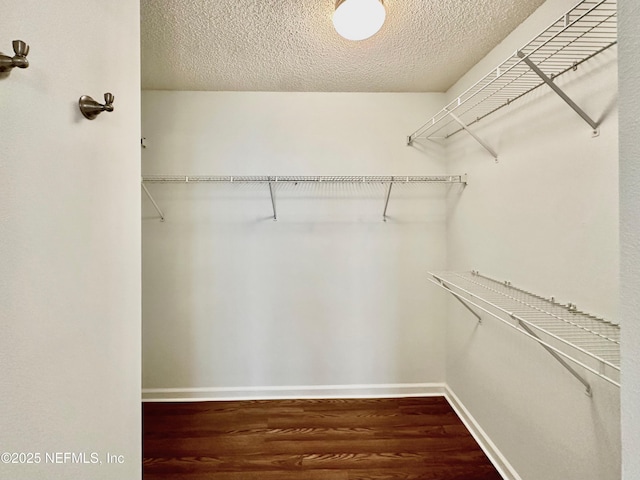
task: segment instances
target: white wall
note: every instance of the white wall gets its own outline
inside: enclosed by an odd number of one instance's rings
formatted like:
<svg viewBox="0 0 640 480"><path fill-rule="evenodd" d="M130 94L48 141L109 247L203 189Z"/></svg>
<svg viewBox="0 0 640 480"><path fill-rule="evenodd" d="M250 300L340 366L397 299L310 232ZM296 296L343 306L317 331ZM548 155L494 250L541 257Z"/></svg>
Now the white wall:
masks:
<svg viewBox="0 0 640 480"><path fill-rule="evenodd" d="M636 0L619 0L620 23L619 27L620 49L620 69L619 73L620 91L620 187L621 259L621 302L620 315L623 319L622 340L623 379L622 388L622 459L623 479L628 480L640 478L640 402L640 323L637 318L640 307L640 275L640 228L638 212L640 211L640 169L638 161L640 157L640 146L637 141L640 136L640 99L638 95L640 84L640 64L637 53L640 46L640 35L637 27L640 20L640 7Z"/></svg>
<svg viewBox="0 0 640 480"><path fill-rule="evenodd" d="M612 49L556 81L584 110L602 121L600 136L592 139L590 127L546 87L541 88L477 125L477 133L498 151L499 163L463 132L449 141L447 153L452 171L465 170L473 180L462 196L450 196L448 208L449 267L453 270L474 270L545 296L554 295L559 301L576 303L580 309L618 322L618 260L617 63ZM447 382L523 479L620 479L619 389L587 373L594 390L593 398L587 398L581 385L537 344L490 318L481 326L455 302L451 301L447 329ZM549 1L502 45L481 64L453 89L450 97L476 80L571 6L567 2Z"/></svg>
<svg viewBox="0 0 640 480"><path fill-rule="evenodd" d="M195 394L200 397L270 395L269 386L293 388L280 395L318 393L298 386L413 384L444 381L443 322L445 298L426 288L426 271L446 266L445 226L445 186L394 187L389 208L389 222L382 222L385 186L277 189L278 222L270 220L271 208L267 186L152 185L148 187L166 214L166 223L159 222L150 201L143 199L143 383L146 388L213 389ZM145 174L236 175L401 175L439 174L446 168L439 148L432 145L430 156L404 145L409 130L442 105L443 94L212 93L147 91L143 93L143 133L149 145L142 155ZM180 391L169 396L190 396L190 392ZM408 391L388 388L385 393Z"/></svg>
<svg viewBox="0 0 640 480"><path fill-rule="evenodd" d="M41 453L41 464L0 464L0 478L15 479L48 478L137 479L141 473L140 432L140 318L139 101L139 2L103 2L96 0L69 0L64 2L20 1L4 1L0 21L0 51L12 54L11 40L22 39L31 45L30 67L0 78L0 112L0 310L0 452ZM79 97L86 93L100 99L106 90L116 94L115 111L90 122L82 118L76 106ZM98 453L103 465L47 464L45 453ZM106 465L106 453L124 456L124 464Z"/></svg>

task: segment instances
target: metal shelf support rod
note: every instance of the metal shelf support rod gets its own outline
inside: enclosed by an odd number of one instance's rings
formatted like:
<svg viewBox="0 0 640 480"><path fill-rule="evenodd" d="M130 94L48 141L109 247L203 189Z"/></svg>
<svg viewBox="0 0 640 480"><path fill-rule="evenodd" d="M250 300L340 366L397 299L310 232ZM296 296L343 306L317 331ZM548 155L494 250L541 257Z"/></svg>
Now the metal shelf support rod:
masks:
<svg viewBox="0 0 640 480"><path fill-rule="evenodd" d="M583 120L591 126L594 132L597 132L599 125L585 112L559 87L525 54L521 50L516 53L547 85L571 107Z"/></svg>
<svg viewBox="0 0 640 480"><path fill-rule="evenodd" d="M385 204L383 214L383 219L386 223L387 217L387 211L390 198L390 196L393 184L393 178L392 176L392 181L389 185L387 191Z"/></svg>
<svg viewBox="0 0 640 480"><path fill-rule="evenodd" d="M164 222L165 218L163 213L150 193L144 183L141 183L142 188L158 213L162 222Z"/></svg>
<svg viewBox="0 0 640 480"><path fill-rule="evenodd" d="M436 277L440 285L441 286L450 292L454 297L457 300L473 315L478 319L478 323L482 324L482 319L480 315L475 312L461 297L457 295L441 280Z"/></svg>
<svg viewBox="0 0 640 480"><path fill-rule="evenodd" d="M277 213L275 199L275 195L273 190L273 186L271 181L269 181L268 186L269 184L269 189L270 193L272 206L273 212L273 220L277 222Z"/></svg>
<svg viewBox="0 0 640 480"><path fill-rule="evenodd" d="M461 126L468 133L486 150L492 155L496 162L498 161L498 156L496 152L482 139L471 129L457 116L451 111L447 109L445 109L449 116Z"/></svg>
<svg viewBox="0 0 640 480"><path fill-rule="evenodd" d="M539 342L542 347L551 355L563 366L579 381L584 385L586 390L585 393L588 397L592 397L592 390L590 384L570 365L559 355L554 351L543 343ZM539 339L540 337L522 321L513 316L512 318L517 321L520 327L530 335Z"/></svg>

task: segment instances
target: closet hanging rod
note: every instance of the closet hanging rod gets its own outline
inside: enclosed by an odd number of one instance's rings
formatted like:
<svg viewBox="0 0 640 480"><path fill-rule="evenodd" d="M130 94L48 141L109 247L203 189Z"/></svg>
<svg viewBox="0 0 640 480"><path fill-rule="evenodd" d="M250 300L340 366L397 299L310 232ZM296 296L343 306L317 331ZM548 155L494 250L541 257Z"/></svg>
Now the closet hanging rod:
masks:
<svg viewBox="0 0 640 480"><path fill-rule="evenodd" d="M398 184L407 183L437 183L449 184L460 183L467 184L466 175L411 176L285 176L208 176L196 175L192 176L180 175L147 175L142 177L142 181L146 183L264 183L268 184L279 183L347 183L351 184L366 183Z"/></svg>

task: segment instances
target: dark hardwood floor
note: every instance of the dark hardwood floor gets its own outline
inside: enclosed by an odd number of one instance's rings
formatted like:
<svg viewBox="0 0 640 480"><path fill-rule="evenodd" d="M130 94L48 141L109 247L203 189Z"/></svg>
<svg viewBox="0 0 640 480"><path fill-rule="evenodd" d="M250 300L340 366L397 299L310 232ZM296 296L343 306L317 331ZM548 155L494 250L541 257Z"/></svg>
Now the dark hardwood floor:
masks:
<svg viewBox="0 0 640 480"><path fill-rule="evenodd" d="M421 398L324 400L296 400L166 403L143 403L143 476L144 480L295 480L500 480L500 476L443 397Z"/></svg>

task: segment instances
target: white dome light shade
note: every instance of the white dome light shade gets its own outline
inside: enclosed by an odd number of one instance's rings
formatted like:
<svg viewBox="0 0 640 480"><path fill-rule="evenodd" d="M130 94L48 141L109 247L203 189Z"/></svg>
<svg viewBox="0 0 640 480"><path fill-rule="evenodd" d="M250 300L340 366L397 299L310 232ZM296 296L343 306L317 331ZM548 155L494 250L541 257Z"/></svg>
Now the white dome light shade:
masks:
<svg viewBox="0 0 640 480"><path fill-rule="evenodd" d="M336 9L333 16L333 21L336 31L343 37L349 40L363 40L370 37L379 31L385 20L386 14L385 9L381 0L337 0L336 5Z"/></svg>

